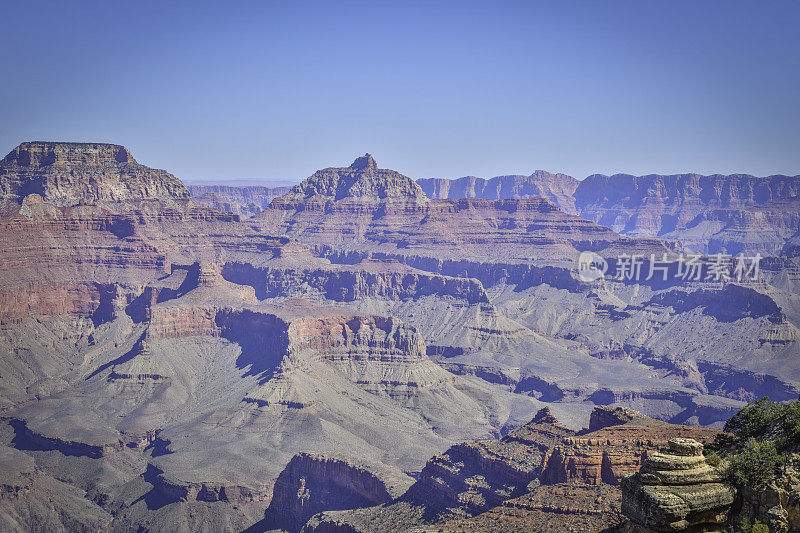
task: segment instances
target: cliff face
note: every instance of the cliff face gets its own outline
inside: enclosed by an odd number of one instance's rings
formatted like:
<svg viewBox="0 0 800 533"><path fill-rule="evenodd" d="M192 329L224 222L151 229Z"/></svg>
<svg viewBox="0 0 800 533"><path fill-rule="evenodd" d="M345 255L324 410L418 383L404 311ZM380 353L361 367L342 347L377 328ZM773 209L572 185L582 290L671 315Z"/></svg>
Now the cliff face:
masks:
<svg viewBox="0 0 800 533"><path fill-rule="evenodd" d="M413 479L399 471L353 458L302 453L294 456L276 480L272 500L265 517L266 527L279 527L294 531L298 530L314 515L320 512L373 506L388 502L400 496L413 483Z"/></svg>
<svg viewBox="0 0 800 533"><path fill-rule="evenodd" d="M294 463L273 510L284 507L295 527L312 512L359 497L364 505L385 500L383 466L422 474L407 497L380 504L394 516L484 517L514 516L524 524L574 517L580 527L609 522L620 477L637 469L651 444L672 436L704 437L704 430L673 426L613 409L590 411L592 404L622 404L672 422L718 425L753 394L796 398L800 270L790 256L764 262L765 277L757 283L580 281L573 264L578 249L610 254L667 250L659 241L624 238L606 227L564 212L545 198L429 200L408 177L378 167L367 155L349 167L324 170L251 221L200 206L180 195L111 201L109 194L82 193L78 182L52 182L47 191L14 196L0 208L0 403L9 426L0 423L0 439L27 452L47 474L83 489L125 529L245 529L263 518L277 477L298 452L314 456ZM99 190L116 190L114 172L131 163L123 150L101 156L91 144L58 156L32 154L13 164L90 173ZM545 411L523 429L514 431L547 403L564 424ZM164 190L154 170L143 190ZM344 452L373 466L341 459Z"/></svg>
<svg viewBox="0 0 800 533"><path fill-rule="evenodd" d="M254 287L260 298L307 296L312 291L327 299L339 302L351 302L372 298L378 298L396 301L405 301L432 295L462 299L471 304L488 302L488 298L480 282L474 279L452 277L433 274L406 266L394 261L363 261L355 265L328 265L316 268L304 268L300 266L281 266L274 268L254 268L251 264L229 263L223 266L223 275L229 280Z"/></svg>
<svg viewBox="0 0 800 533"><path fill-rule="evenodd" d="M705 176L694 174L634 176L619 174L613 176L593 175L580 182L574 194L577 212L583 217L608 226L621 233L640 236L660 236L685 240L687 245L693 246L700 251L714 253L722 249L732 253L758 251L774 254L780 252L787 239L798 231L798 210L794 203L780 203L800 196L800 176L773 176L762 178L746 175L717 175Z"/></svg>
<svg viewBox="0 0 800 533"><path fill-rule="evenodd" d="M575 203L573 195L580 181L568 175L558 173L554 174L542 170L538 170L529 176L519 175L511 175L499 176L487 179L470 176L460 178L453 180L437 178L419 179L417 182L429 198L436 199L483 198L493 200L540 197L550 201L566 213L576 214Z"/></svg>
<svg viewBox="0 0 800 533"><path fill-rule="evenodd" d="M703 253L715 253L722 250L735 254L740 252L778 254L792 237L800 231L800 209L797 198L800 194L800 176L772 176L761 178L743 174L706 176L695 174L633 176L625 174L609 176L594 174L581 181L562 175L538 171L530 176L501 176L486 180L469 176L457 180L425 179L417 181L430 198L485 198L494 200L540 196L551 201L564 211L609 227L620 234L637 237L656 237L679 240L688 247Z"/></svg>
<svg viewBox="0 0 800 533"><path fill-rule="evenodd" d="M212 185L190 185L189 190L194 201L204 206L239 215L243 218L248 218L263 211L273 199L282 196L289 191L290 187L240 186Z"/></svg>
<svg viewBox="0 0 800 533"><path fill-rule="evenodd" d="M164 200L189 199L190 192L181 181L165 171L152 169L136 162L126 147L110 144L88 143L26 142L13 149L0 163L0 193L3 199L19 203L29 194L39 194L46 200L59 205L74 205L80 202L113 202L142 199L159 199Z"/></svg>
<svg viewBox="0 0 800 533"><path fill-rule="evenodd" d="M0 513L5 531L28 531L33 530L89 532L109 530L113 517L99 506L85 498L86 493L78 488L55 479L40 470L30 456L7 446L0 446Z"/></svg>

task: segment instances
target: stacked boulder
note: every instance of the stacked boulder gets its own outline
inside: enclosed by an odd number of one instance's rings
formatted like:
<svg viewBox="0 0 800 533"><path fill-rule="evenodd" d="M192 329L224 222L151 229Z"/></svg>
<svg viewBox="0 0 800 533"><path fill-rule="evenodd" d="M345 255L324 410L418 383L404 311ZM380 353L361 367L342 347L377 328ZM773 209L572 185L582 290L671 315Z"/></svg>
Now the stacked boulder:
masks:
<svg viewBox="0 0 800 533"><path fill-rule="evenodd" d="M677 438L669 440L667 451L650 453L640 471L622 480L622 513L631 520L631 530L664 532L677 531L708 531L710 526L725 524L729 520L731 507L736 497L736 491L734 487L724 482L724 472L708 464L702 452L704 445L692 439Z"/></svg>

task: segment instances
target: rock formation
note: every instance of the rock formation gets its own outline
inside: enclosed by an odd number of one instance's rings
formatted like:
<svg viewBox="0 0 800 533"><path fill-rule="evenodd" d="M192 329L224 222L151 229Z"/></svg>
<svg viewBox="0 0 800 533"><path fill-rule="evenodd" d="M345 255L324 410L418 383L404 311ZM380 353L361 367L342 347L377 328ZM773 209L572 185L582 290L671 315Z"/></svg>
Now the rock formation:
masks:
<svg viewBox="0 0 800 533"><path fill-rule="evenodd" d="M36 467L34 459L22 452L6 446L0 446L0 520L5 531L62 531L91 532L108 530L113 519L112 515L88 499L85 492L66 483L56 480Z"/></svg>
<svg viewBox="0 0 800 533"><path fill-rule="evenodd" d="M211 208L240 215L243 219L248 218L263 211L273 199L282 196L289 191L290 187L242 186L233 186L221 185L190 185L189 189L193 200L201 205Z"/></svg>
<svg viewBox="0 0 800 533"><path fill-rule="evenodd" d="M450 531L482 531L488 528L501 530L562 531L569 525L594 531L619 524L620 479L642 467L643 460L671 440L692 437L711 442L718 432L658 422L632 410L596 408L591 418L609 424L601 429L577 431L562 426L548 408L544 408L527 424L511 432L501 439L460 444L429 460L416 483L401 497L391 502L368 509L323 513L308 521L307 531L322 531L335 526L351 531L371 531L380 523L399 530L415 528Z"/></svg>
<svg viewBox="0 0 800 533"><path fill-rule="evenodd" d="M576 214L575 203L573 195L580 182L571 176L558 173L554 174L542 170L538 170L529 176L519 175L511 175L499 176L488 179L479 178L472 176L464 177L453 180L434 178L420 179L416 181L430 199L437 199L483 198L493 200L524 198L545 198L567 213Z"/></svg>
<svg viewBox="0 0 800 533"><path fill-rule="evenodd" d="M456 180L425 179L418 181L430 198L485 198L494 200L535 196L547 198L565 211L606 226L623 235L642 237L656 237L679 240L689 248L704 253L757 253L777 255L800 230L800 209L797 202L800 191L800 176L772 176L761 178L743 174L706 176L695 174L633 176L625 174L609 176L594 174L581 181L566 176L538 171L530 176L503 176L485 180L469 177Z"/></svg>
<svg viewBox="0 0 800 533"><path fill-rule="evenodd" d="M318 171L312 176L298 185L291 188L289 192L281 198L279 205L286 205L295 202L311 202L315 203L348 199L352 201L396 201L421 203L427 200L423 191L413 180L393 170L379 169L372 155L367 154L358 158L347 168L328 168Z"/></svg>
<svg viewBox="0 0 800 533"><path fill-rule="evenodd" d="M281 527L292 531L299 530L311 517L319 512L373 506L388 502L402 495L414 481L407 475L379 464L365 463L355 458L343 456L331 457L302 453L295 456L277 478L271 503L266 513L265 522L266 527Z"/></svg>
<svg viewBox="0 0 800 533"><path fill-rule="evenodd" d="M703 445L695 440L684 438L675 438L668 442L668 450L648 454L645 464L639 472L622 480L622 512L645 531L700 531L710 525L724 525L729 521L732 505L735 501L736 491L734 487L724 482L724 475L722 471L708 464L703 454Z"/></svg>
<svg viewBox="0 0 800 533"><path fill-rule="evenodd" d="M779 253L788 238L797 233L800 216L795 204L784 202L800 196L800 176L772 176L761 178L748 175L718 175L704 176L695 174L634 176L619 174L614 176L592 175L581 182L574 195L577 212L584 217L626 234L642 236L658 236L681 239L688 245L703 252L715 253L723 249L733 254L744 252Z"/></svg>
<svg viewBox="0 0 800 533"><path fill-rule="evenodd" d="M368 154L346 168L330 168L319 171L270 204L269 208L254 218L261 226L314 244L353 249L421 254L443 257L452 255L485 257L486 250L491 246L493 258L574 260L579 251L588 250L609 253L669 253L669 249L660 241L625 239L610 230L559 210L557 206L541 197L492 201L475 198L455 200L430 200L413 180L391 170L378 169L373 157Z"/></svg>
<svg viewBox="0 0 800 533"><path fill-rule="evenodd" d="M188 199L191 195L183 183L166 171L151 169L136 162L128 150L123 146L108 144L90 143L26 142L13 149L0 163L0 199L21 203L27 195L36 194L57 205L64 206L74 205L82 201L95 203L99 201L115 202L142 199Z"/></svg>

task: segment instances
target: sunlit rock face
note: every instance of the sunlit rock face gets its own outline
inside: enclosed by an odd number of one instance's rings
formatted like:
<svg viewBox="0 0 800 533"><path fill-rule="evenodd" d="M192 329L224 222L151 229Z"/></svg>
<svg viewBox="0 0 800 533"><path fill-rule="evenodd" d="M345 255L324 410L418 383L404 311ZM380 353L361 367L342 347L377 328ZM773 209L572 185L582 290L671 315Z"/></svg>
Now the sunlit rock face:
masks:
<svg viewBox="0 0 800 533"><path fill-rule="evenodd" d="M62 206L74 205L80 202L114 202L142 199L159 199L163 200L186 199L190 197L189 190L182 182L166 171L153 169L138 163L124 146L98 143L26 142L13 149L0 163L0 194L4 200L20 201L29 194L39 194L46 200Z"/></svg>
<svg viewBox="0 0 800 533"><path fill-rule="evenodd" d="M622 479L622 511L637 526L641 526L644 531L694 531L707 526L727 523L736 495L736 488L724 482L724 473L719 469L708 464L703 454L703 445L693 439L678 438L669 440L667 449L649 454L644 465L638 473Z"/></svg>

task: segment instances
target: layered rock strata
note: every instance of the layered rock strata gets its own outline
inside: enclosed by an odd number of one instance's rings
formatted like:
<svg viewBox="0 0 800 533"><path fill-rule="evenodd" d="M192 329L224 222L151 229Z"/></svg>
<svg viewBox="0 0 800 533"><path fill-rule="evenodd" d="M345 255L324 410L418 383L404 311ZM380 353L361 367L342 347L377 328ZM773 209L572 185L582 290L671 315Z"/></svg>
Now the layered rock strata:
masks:
<svg viewBox="0 0 800 533"><path fill-rule="evenodd" d="M644 465L639 472L622 480L622 512L646 531L698 531L710 525L722 525L728 522L736 494L735 488L724 482L724 475L722 471L708 464L703 454L703 445L693 439L677 438L669 440L666 451L649 453Z"/></svg>
<svg viewBox="0 0 800 533"><path fill-rule="evenodd" d="M199 204L214 209L239 215L244 219L248 218L263 211L273 199L281 196L287 193L291 187L270 187L253 185L249 186L207 185L190 185L189 189L193 200Z"/></svg>
<svg viewBox="0 0 800 533"><path fill-rule="evenodd" d="M580 182L571 176L559 173L552 173L541 170L537 170L529 176L519 175L509 175L499 176L487 179L468 176L452 180L437 178L420 179L416 181L430 199L440 199L483 198L493 200L499 200L517 198L545 198L553 203L566 213L576 214L575 206L574 193Z"/></svg>
<svg viewBox="0 0 800 533"><path fill-rule="evenodd" d="M371 156L363 156L348 167L321 170L290 190L288 194L273 201L267 210L252 219L261 226L318 245L327 245L346 250L402 251L441 257L451 255L485 257L491 245L493 260L505 258L574 261L580 251L588 250L612 254L622 253L661 254L671 251L663 242L643 239L625 239L607 228L566 213L544 198L505 199L495 201L477 198L430 200L413 180L394 171L379 169Z"/></svg>
<svg viewBox="0 0 800 533"><path fill-rule="evenodd" d="M39 194L46 200L59 205L74 205L80 202L119 201L146 199L172 200L190 198L190 192L182 182L166 171L151 169L137 162L126 148L119 145L95 143L26 142L13 149L0 163L0 198L19 203L29 194Z"/></svg>

